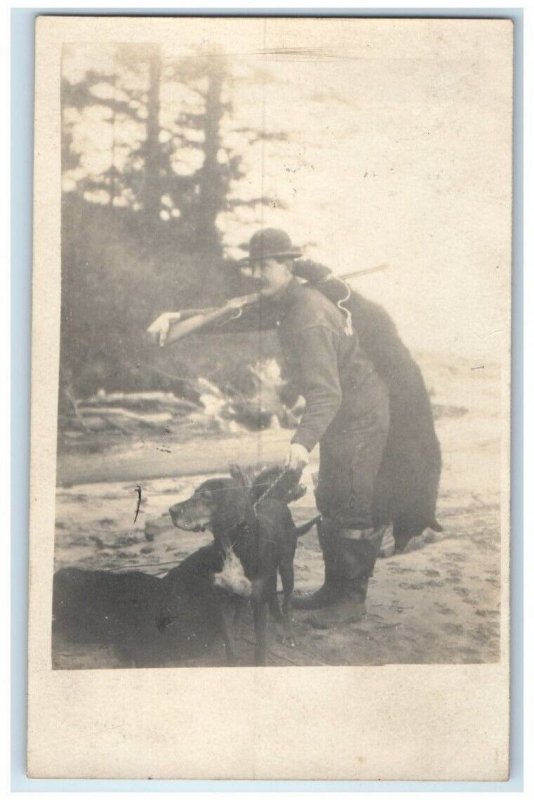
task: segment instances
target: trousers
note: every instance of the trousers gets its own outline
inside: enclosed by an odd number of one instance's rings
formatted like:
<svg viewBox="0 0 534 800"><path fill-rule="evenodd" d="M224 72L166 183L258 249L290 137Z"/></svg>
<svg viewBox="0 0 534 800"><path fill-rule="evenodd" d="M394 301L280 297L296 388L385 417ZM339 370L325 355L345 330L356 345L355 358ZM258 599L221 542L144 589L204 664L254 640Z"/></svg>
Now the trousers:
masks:
<svg viewBox="0 0 534 800"><path fill-rule="evenodd" d="M389 430L389 401L388 390L379 376L373 372L353 396L350 390L345 394L339 411L320 442L320 459L318 481L316 489L316 503L320 513L339 529L368 529L374 526L372 510L375 481L379 470Z"/></svg>

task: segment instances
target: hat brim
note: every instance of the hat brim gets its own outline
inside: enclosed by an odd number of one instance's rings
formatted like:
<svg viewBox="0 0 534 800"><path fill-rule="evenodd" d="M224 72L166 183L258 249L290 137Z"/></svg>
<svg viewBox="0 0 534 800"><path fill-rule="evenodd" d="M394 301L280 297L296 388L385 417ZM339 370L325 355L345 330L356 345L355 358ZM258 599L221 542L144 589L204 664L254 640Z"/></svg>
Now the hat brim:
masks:
<svg viewBox="0 0 534 800"><path fill-rule="evenodd" d="M288 257L298 258L302 256L302 252L296 248L291 250L274 252L270 252L264 253L260 256L250 257L250 256L240 259L238 263L243 264L249 264L255 262L263 261L269 258L273 258Z"/></svg>

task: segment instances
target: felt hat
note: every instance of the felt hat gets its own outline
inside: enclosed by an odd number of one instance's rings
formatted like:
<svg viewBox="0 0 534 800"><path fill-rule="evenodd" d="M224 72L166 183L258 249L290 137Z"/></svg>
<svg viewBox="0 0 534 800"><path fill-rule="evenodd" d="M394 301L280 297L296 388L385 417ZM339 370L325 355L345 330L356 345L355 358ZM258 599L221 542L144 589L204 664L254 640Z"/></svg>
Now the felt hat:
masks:
<svg viewBox="0 0 534 800"><path fill-rule="evenodd" d="M240 261L243 263L251 263L267 259L280 257L297 258L301 257L302 253L298 248L294 247L288 234L281 229L267 228L256 232L251 238L249 245L249 255Z"/></svg>

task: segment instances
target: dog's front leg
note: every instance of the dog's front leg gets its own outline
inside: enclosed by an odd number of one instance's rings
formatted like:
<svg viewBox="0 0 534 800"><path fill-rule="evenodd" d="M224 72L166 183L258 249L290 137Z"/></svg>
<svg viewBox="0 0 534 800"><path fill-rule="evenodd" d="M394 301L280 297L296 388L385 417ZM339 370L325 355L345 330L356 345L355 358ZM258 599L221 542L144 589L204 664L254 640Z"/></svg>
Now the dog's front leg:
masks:
<svg viewBox="0 0 534 800"><path fill-rule="evenodd" d="M296 644L292 629L291 616L291 603L294 586L294 580L293 561L288 559L280 564L280 574L282 582L283 594L282 614L284 630L284 641L293 648Z"/></svg>
<svg viewBox="0 0 534 800"><path fill-rule="evenodd" d="M255 600L253 603L254 625L255 631L255 666L265 666L267 654L267 624L268 614L267 616L268 607L266 602L262 600Z"/></svg>
<svg viewBox="0 0 534 800"><path fill-rule="evenodd" d="M221 621L226 653L227 665L235 665L237 662L237 654L235 640L235 609L233 604L229 600L221 602Z"/></svg>

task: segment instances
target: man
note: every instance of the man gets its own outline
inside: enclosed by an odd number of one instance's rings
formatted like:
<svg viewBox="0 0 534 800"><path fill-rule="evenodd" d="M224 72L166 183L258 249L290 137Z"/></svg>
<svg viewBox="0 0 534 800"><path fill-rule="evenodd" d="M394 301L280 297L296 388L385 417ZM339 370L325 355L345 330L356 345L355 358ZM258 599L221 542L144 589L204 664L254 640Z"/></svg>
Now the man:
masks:
<svg viewBox="0 0 534 800"><path fill-rule="evenodd" d="M259 284L260 295L277 310L277 329L288 372L306 401L305 411L291 442L286 461L287 467L299 470L308 463L310 451L319 443L320 457L316 501L323 518L320 528L320 540L325 566L325 579L322 588L309 597L294 598L294 608L319 609L334 606L335 619L358 617L364 613L368 581L379 551L384 529L373 527L372 513L373 491L389 429L389 406L387 389L361 348L356 335L346 333L344 314L317 289L300 284L293 274L293 261L301 256L285 232L268 228L255 234L250 241L248 263L253 277ZM315 617L316 621L328 622L330 614L324 613Z"/></svg>
<svg viewBox="0 0 534 800"><path fill-rule="evenodd" d="M389 429L389 401L386 386L361 348L356 334L346 330L346 319L339 308L314 287L300 283L293 274L294 261L302 255L284 231L266 228L254 234L249 244L248 270L259 286L260 304L240 310L240 318L220 327L219 331L251 330L276 326L289 374L306 402L304 414L292 439L286 459L287 468L300 470L308 463L310 452L319 444L320 462L315 501L323 517L319 533L325 568L324 586L310 596L294 597L294 608L318 610L312 621L319 626L361 617L365 611L368 579L372 575L385 527L373 527L372 511L373 491Z"/></svg>

